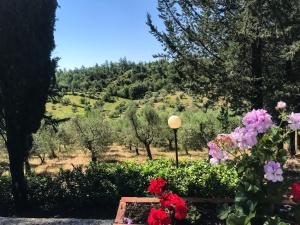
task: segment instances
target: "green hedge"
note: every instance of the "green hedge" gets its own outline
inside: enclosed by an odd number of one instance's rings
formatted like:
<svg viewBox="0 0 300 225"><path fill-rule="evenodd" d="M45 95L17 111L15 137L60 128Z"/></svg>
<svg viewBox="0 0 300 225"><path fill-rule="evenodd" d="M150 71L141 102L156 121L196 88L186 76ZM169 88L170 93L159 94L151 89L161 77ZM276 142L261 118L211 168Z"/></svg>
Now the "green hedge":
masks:
<svg viewBox="0 0 300 225"><path fill-rule="evenodd" d="M238 179L237 174L234 168L223 165L212 166L208 163L204 161L186 161L180 162L180 167L176 169L173 162L166 160L156 160L140 164L131 162L115 163L104 163L92 164L86 169L78 167L71 171L62 171L56 175L44 174L35 175L28 176L29 196L29 201L35 212L49 213L42 216L58 214L62 216L61 212L68 213L67 216L87 216L81 214L82 210L88 211L91 209L107 209L112 212L110 216L114 215L119 200L121 196L147 196L146 188L147 188L149 179L153 177L162 177L168 181L169 188L182 196L205 197L233 197L237 184ZM12 198L10 188L10 177L0 177L0 214L9 213L11 206Z"/></svg>

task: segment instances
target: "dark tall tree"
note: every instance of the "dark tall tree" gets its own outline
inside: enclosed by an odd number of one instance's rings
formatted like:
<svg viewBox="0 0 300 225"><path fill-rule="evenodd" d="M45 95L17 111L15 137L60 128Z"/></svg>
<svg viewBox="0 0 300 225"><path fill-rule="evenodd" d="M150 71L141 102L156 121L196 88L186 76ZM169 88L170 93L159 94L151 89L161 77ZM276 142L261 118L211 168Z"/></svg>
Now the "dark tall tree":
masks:
<svg viewBox="0 0 300 225"><path fill-rule="evenodd" d="M26 179L24 175L24 163L32 144L32 133L37 131L45 112L45 104L50 90L55 80L56 59L51 59L51 53L55 46L54 39L55 14L57 6L57 0L2 0L0 3L0 109L1 134L5 141L9 156L11 177L12 177L12 189L17 212L20 213L26 205L27 196Z"/></svg>
<svg viewBox="0 0 300 225"><path fill-rule="evenodd" d="M213 103L222 96L236 112L245 111L251 108L264 108L273 109L276 101L282 99L291 104L299 102L299 91L300 73L299 67L300 47L299 43L300 39L300 4L299 0L246 0L229 1L217 0L210 0L206 1L190 0L179 1L175 0L158 0L159 17L163 20L165 27L164 31L159 31L152 22L150 14L147 22L151 32L164 46L166 55L176 60L190 87L198 93L208 97Z"/></svg>

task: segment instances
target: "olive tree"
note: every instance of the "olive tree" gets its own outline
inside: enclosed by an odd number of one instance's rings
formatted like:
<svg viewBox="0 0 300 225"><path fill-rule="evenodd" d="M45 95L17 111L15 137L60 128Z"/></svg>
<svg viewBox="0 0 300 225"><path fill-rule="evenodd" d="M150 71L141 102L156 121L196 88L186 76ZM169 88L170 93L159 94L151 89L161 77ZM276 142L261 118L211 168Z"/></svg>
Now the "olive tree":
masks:
<svg viewBox="0 0 300 225"><path fill-rule="evenodd" d="M57 136L52 126L46 125L47 124L42 124L41 128L34 134L33 135L33 145L32 149L31 154L36 156L41 160L41 164L45 164L45 159L47 155L51 158L56 158L57 156L55 152L56 152L58 145L58 141Z"/></svg>
<svg viewBox="0 0 300 225"><path fill-rule="evenodd" d="M134 132L132 132L132 128L128 119L129 118L127 118L122 117L117 120L116 119L113 128L114 126L114 138L115 142L121 145L128 146L129 150L132 151L133 151L133 147L136 155L139 155L139 148L140 142L137 138Z"/></svg>
<svg viewBox="0 0 300 225"><path fill-rule="evenodd" d="M113 135L112 130L110 125L103 115L97 111L89 112L84 116L75 118L71 121L74 133L74 139L79 145L83 147L90 152L92 162L96 162L98 157L104 152L109 149L109 147L112 143L113 139Z"/></svg>
<svg viewBox="0 0 300 225"><path fill-rule="evenodd" d="M150 146L154 139L156 137L159 135L160 127L160 120L159 116L153 107L149 106L150 105L145 105L144 108L139 111L137 110L137 106L135 105L131 105L128 110L127 112L127 116L129 120L136 138L142 143L143 143L147 152L148 157L151 161L153 159L151 151Z"/></svg>

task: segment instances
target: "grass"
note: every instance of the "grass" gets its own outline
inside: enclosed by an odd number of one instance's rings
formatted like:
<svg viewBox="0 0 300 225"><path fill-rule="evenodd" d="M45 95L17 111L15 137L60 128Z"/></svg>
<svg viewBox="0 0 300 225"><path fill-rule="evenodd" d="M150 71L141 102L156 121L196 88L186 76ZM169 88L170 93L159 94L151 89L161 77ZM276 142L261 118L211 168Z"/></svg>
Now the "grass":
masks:
<svg viewBox="0 0 300 225"><path fill-rule="evenodd" d="M73 112L72 107L71 105L62 105L61 103L55 104L51 103L47 103L46 106L46 112L54 116L54 118L60 119L70 117L77 115L84 115L85 112L84 109L85 108L77 107L77 112Z"/></svg>
<svg viewBox="0 0 300 225"><path fill-rule="evenodd" d="M72 103L77 105L80 106L84 107L84 104L81 104L80 100L83 99L84 99L88 102L89 102L93 107L96 101L97 100L86 97L82 97L77 95L72 95L68 94L64 96L63 99L69 99L71 102Z"/></svg>

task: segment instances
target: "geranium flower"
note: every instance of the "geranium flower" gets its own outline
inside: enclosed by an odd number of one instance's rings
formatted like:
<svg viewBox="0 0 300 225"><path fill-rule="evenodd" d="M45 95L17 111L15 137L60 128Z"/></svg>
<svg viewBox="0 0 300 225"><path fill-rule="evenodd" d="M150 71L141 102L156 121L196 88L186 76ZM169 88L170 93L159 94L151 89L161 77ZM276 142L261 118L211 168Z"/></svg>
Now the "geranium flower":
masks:
<svg viewBox="0 0 300 225"><path fill-rule="evenodd" d="M298 183L292 183L291 186L291 190L290 192L293 197L294 202L295 201L299 201L300 199L300 184Z"/></svg>
<svg viewBox="0 0 300 225"><path fill-rule="evenodd" d="M160 203L162 207L170 207L172 203L173 197L174 193L173 195L171 192L167 192L163 194L160 198Z"/></svg>
<svg viewBox="0 0 300 225"><path fill-rule="evenodd" d="M181 220L181 219L185 219L187 215L188 209L185 201L176 194L171 193L169 192L165 192L160 198L160 202L162 207L166 207L167 208L172 207L174 210L175 214L175 218Z"/></svg>
<svg viewBox="0 0 300 225"><path fill-rule="evenodd" d="M210 163L214 165L225 162L228 158L228 156L226 152L224 151L218 150L212 154L209 154L213 157L210 159Z"/></svg>
<svg viewBox="0 0 300 225"><path fill-rule="evenodd" d="M258 132L256 133L265 133L269 128L273 126L273 121L272 123L271 115L266 112L268 111L261 109L257 109L259 110L253 110L245 115L243 119L243 123L246 129L251 130Z"/></svg>
<svg viewBox="0 0 300 225"><path fill-rule="evenodd" d="M296 130L300 129L300 113L291 113L288 117L288 121L290 129L295 130Z"/></svg>
<svg viewBox="0 0 300 225"><path fill-rule="evenodd" d="M219 163L224 162L228 159L228 156L226 152L221 150L217 144L213 141L211 141L207 144L209 148L209 154L212 158L210 159L210 163L214 165Z"/></svg>
<svg viewBox="0 0 300 225"><path fill-rule="evenodd" d="M286 103L282 101L280 101L276 104L278 105L274 108L277 110L284 109L286 108Z"/></svg>
<svg viewBox="0 0 300 225"><path fill-rule="evenodd" d="M252 129L248 129L243 127L237 127L230 135L231 138L236 144L240 149L244 149L249 148L253 146L257 143L257 133L256 131Z"/></svg>
<svg viewBox="0 0 300 225"><path fill-rule="evenodd" d="M171 220L169 216L163 209L159 208L160 209L151 208L150 214L149 215L147 221L149 225L169 225L171 222Z"/></svg>
<svg viewBox="0 0 300 225"><path fill-rule="evenodd" d="M159 178L155 179L151 178L153 179L150 179L150 184L147 189L149 193L152 193L157 195L161 195L163 193L163 189L166 183L167 183L163 178Z"/></svg>
<svg viewBox="0 0 300 225"><path fill-rule="evenodd" d="M283 181L283 175L282 177L283 172L281 168L281 167L280 163L273 161L268 161L264 167L265 177L268 180L274 182Z"/></svg>
<svg viewBox="0 0 300 225"><path fill-rule="evenodd" d="M183 205L183 203L180 203L176 204L174 209L175 211L175 218L179 220L182 220L186 218L188 211L187 204L186 206L185 201Z"/></svg>

